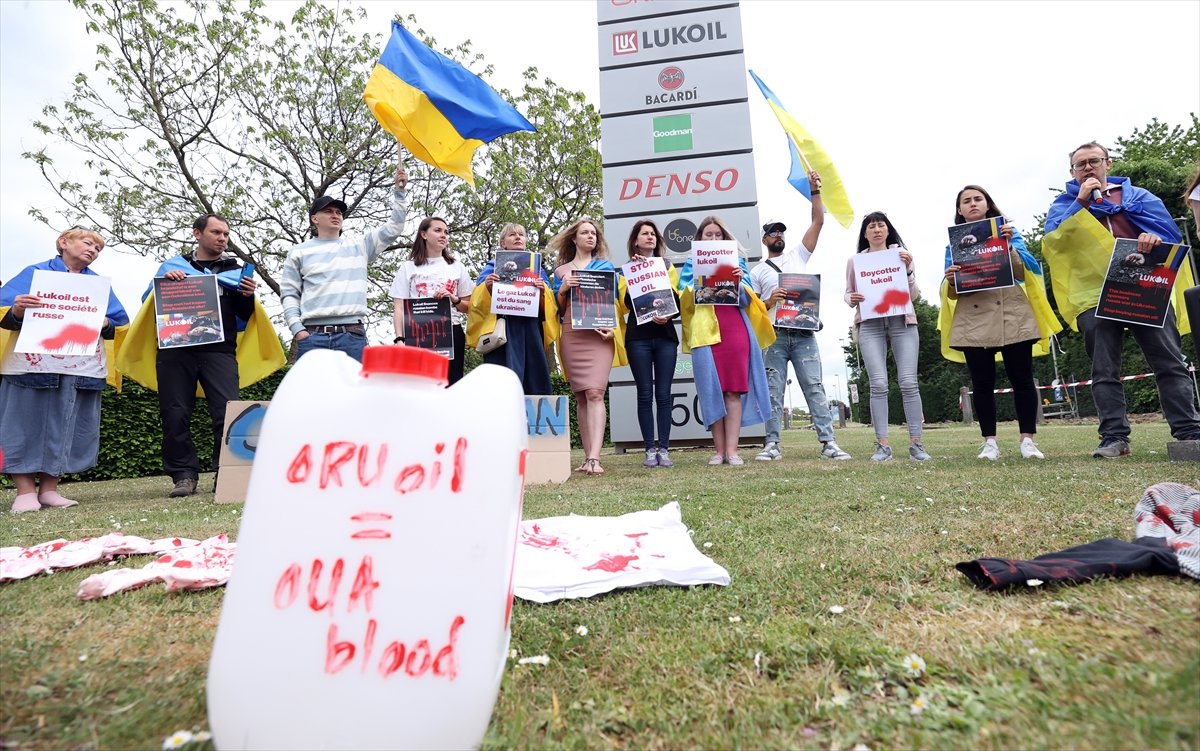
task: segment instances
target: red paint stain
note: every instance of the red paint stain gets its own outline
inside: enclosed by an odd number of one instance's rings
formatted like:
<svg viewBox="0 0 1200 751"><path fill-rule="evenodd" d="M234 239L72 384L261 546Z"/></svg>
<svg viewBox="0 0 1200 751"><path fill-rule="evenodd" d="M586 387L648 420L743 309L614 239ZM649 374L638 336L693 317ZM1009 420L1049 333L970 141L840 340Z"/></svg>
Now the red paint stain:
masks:
<svg viewBox="0 0 1200 751"><path fill-rule="evenodd" d="M620 572L625 570L631 562L638 560L638 556L610 555L605 555L597 562L589 566L584 567L584 570L599 570L612 573Z"/></svg>
<svg viewBox="0 0 1200 751"><path fill-rule="evenodd" d="M894 289L885 292L880 303L875 306L874 311L879 314L883 314L893 307L905 306L909 303L910 297L908 292Z"/></svg>
<svg viewBox="0 0 1200 751"><path fill-rule="evenodd" d="M71 344L85 346L93 344L97 341L97 334L95 330L78 323L67 324L56 336L42 340L41 344L48 349L59 350Z"/></svg>

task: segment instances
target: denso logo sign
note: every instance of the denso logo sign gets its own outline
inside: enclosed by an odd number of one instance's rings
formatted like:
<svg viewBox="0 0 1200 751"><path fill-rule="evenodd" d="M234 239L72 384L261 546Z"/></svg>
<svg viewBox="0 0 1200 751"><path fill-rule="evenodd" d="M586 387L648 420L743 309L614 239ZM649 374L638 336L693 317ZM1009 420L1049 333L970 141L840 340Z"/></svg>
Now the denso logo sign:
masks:
<svg viewBox="0 0 1200 751"><path fill-rule="evenodd" d="M638 177L628 177L623 180L619 193L618 200L623 202L640 198L651 199L677 196L705 194L711 191L718 193L731 191L737 186L740 175L739 170L731 167L715 172L709 169Z"/></svg>

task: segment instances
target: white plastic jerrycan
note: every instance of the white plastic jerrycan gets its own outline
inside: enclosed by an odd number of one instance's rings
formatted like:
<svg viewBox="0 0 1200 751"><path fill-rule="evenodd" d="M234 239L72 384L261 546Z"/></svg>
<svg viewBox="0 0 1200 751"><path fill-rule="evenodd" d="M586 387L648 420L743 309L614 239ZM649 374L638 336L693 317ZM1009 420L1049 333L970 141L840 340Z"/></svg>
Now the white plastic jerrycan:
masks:
<svg viewBox="0 0 1200 751"><path fill-rule="evenodd" d="M477 746L486 732L507 658L514 558L521 508L527 433L522 386L512 370L492 365L479 366L452 388L445 388L448 360L431 352L402 346L366 347L362 365L343 353L318 349L301 358L280 385L264 419L237 541L237 559L225 596L209 670L207 692L209 719L218 749L463 749Z"/></svg>

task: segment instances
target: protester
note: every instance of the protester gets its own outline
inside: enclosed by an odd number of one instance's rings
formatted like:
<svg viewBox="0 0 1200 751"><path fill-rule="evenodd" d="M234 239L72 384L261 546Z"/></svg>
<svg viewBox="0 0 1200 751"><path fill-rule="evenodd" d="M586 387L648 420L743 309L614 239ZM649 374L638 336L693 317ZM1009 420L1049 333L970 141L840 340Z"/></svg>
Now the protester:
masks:
<svg viewBox="0 0 1200 751"><path fill-rule="evenodd" d="M643 467L673 467L669 452L671 426L672 396L671 391L680 343L672 320L679 316L656 316L647 323L639 325L632 310L632 301L627 290L624 297L624 305L630 309L626 329L625 340L630 369L636 386L638 423L645 447L646 456ZM632 261L643 261L654 258L663 259L667 268L677 309L679 305L677 270L665 259L666 245L655 223L645 218L634 223L627 242L627 252ZM654 435L657 424L657 441Z"/></svg>
<svg viewBox="0 0 1200 751"><path fill-rule="evenodd" d="M574 329L571 318L572 292L580 283L575 271L616 271L609 259L609 251L600 228L589 220L578 220L551 240L548 247L561 264L553 272L554 286L562 330L559 348L564 374L576 399L576 416L585 456L584 463L576 470L591 475L604 474L599 458L607 420L604 399L612 366L627 364L621 327L609 329Z"/></svg>
<svg viewBox="0 0 1200 751"><path fill-rule="evenodd" d="M943 342L942 352L947 359L966 363L971 379L974 408L984 442L977 458L995 461L1001 456L996 438L995 360L1001 357L1011 385L1020 435L1019 450L1023 458L1045 459L1035 442L1038 398L1033 376L1034 345L1042 341L1042 354L1048 353L1048 336L1062 329L1047 303L1040 264L1028 250L1022 237L1011 224L1005 223L998 229L1009 244L1009 254L1016 283L1012 286L972 292L955 292L954 276L961 268L953 262L951 248L947 246L945 256L945 276L939 325ZM988 192L978 185L969 185L960 190L956 199L955 224L969 223L1003 215Z"/></svg>
<svg viewBox="0 0 1200 751"><path fill-rule="evenodd" d="M771 415L770 397L761 350L774 343L775 334L764 305L749 283L744 249L739 245L739 265L733 272L739 283L739 303L737 307L730 305L696 305L692 257L688 259L680 273L683 349L691 354L696 389L704 422L713 435L716 453L709 461L710 465L741 465L745 462L737 453L741 428L765 422ZM696 239L703 241L735 240L734 236L717 216L707 216L697 226Z"/></svg>
<svg viewBox="0 0 1200 751"><path fill-rule="evenodd" d="M531 280L542 292L538 316L498 315L491 312L491 294L493 283L501 279L495 270L495 257L489 259L475 281L475 287L470 297L466 335L467 346L477 347L481 338L496 331L503 321L506 342L482 355L485 363L500 365L512 369L521 381L525 395L547 395L553 392L550 379L548 351L559 338L559 325L552 286L544 270L539 267L537 276ZM509 223L500 231L499 250L526 251L526 231L521 225Z"/></svg>
<svg viewBox="0 0 1200 751"><path fill-rule="evenodd" d="M1129 178L1108 175L1112 162L1105 147L1093 141L1076 148L1068 157L1072 179L1066 183L1066 190L1054 200L1047 215L1043 251L1050 268L1055 297L1061 315L1072 328L1082 333L1086 350L1092 360L1092 389L1099 420L1100 443L1091 455L1100 458L1116 458L1130 454L1130 427L1123 384L1120 379L1124 334L1128 329L1141 349L1155 378L1161 408L1174 437L1179 440L1200 440L1200 413L1196 411L1193 385L1181 352L1180 327L1186 332L1186 314L1181 299L1183 290L1193 283L1189 267L1184 263L1175 282L1176 310L1168 306L1164 327L1130 323L1098 317L1096 309L1116 238L1137 240L1137 251L1146 256L1163 243L1182 243L1180 232L1160 198L1132 184Z"/></svg>
<svg viewBox="0 0 1200 751"><path fill-rule="evenodd" d="M814 331L776 326L776 341L763 353L771 400L771 417L767 420L765 447L755 458L761 461L781 460L780 435L789 361L795 371L822 448L821 457L847 461L852 457L836 444L828 398L824 389L821 361ZM769 312L786 296L779 286L779 273L804 273L815 249L824 221L824 207L820 192L820 174L814 170L809 172L811 200L811 223L799 246L785 252L786 224L773 220L764 224L762 241L769 255L749 273L752 285Z"/></svg>
<svg viewBox="0 0 1200 751"><path fill-rule="evenodd" d="M331 349L341 351L360 361L367 341L364 320L367 314L368 268L379 252L397 239L403 231L407 213L406 200L408 176L401 164L395 173L390 220L361 236L341 236L342 223L347 211L346 203L327 195L317 198L311 206L309 217L315 237L290 249L282 269L280 294L285 324L292 333L297 358L314 349Z"/></svg>
<svg viewBox="0 0 1200 751"><path fill-rule="evenodd" d="M165 473L174 481L168 497L184 497L196 493L200 466L190 430L198 383L203 390L211 420L214 439L213 471L219 471L220 442L223 436L227 402L238 399L239 373L236 351L238 331L255 313L255 279L242 275L242 266L235 257L225 254L231 232L227 220L215 214L205 214L195 221L192 229L197 245L195 251L170 259L161 265L155 276L178 282L189 276L212 274L217 276L222 336L220 340L209 344L158 349L156 357L157 384L163 433L162 453ZM154 301L150 296L154 291L152 282L143 295L143 310L153 315Z"/></svg>
<svg viewBox="0 0 1200 751"><path fill-rule="evenodd" d="M450 233L446 222L438 217L428 217L420 222L409 258L400 264L390 290L395 307L393 317L396 336L394 343L405 342L403 300L421 298L448 298L451 308L451 326L454 344L448 379L452 385L462 378L464 370L465 344L464 321L474 283L464 265L456 260L449 250Z"/></svg>
<svg viewBox="0 0 1200 751"><path fill-rule="evenodd" d="M36 511L44 507L70 507L78 504L57 492L63 474L83 472L96 465L99 450L101 395L110 372L111 354L106 351L105 340L114 341L118 327L123 327L130 321L114 292L110 291L101 333L92 355L46 355L15 352L16 339L29 310L44 307L40 297L31 293L34 270L95 275L89 268L105 245L103 238L92 230L73 228L61 233L56 242L57 256L26 268L0 288L0 425L0 470L12 477L18 491L11 508L12 513Z"/></svg>
<svg viewBox="0 0 1200 751"><path fill-rule="evenodd" d="M854 328L861 355L869 375L871 395L871 417L876 439L872 461L887 461L894 457L888 436L888 388L886 356L889 343L896 363L897 377L909 434L909 456L914 460L927 462L931 457L923 446L923 410L917 377L919 342L916 314L911 301L919 296L912 253L906 249L900 236L884 213L872 212L863 218L857 243L857 254L895 248L906 268L910 299L904 314L864 319L858 305L866 298L857 288L853 257L847 261L845 301L855 309Z"/></svg>

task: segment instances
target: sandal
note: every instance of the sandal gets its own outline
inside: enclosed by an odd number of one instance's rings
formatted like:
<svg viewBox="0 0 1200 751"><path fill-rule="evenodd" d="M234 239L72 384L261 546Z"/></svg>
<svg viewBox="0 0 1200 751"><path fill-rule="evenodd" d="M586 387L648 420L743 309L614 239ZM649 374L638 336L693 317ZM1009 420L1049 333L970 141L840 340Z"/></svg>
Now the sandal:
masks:
<svg viewBox="0 0 1200 751"><path fill-rule="evenodd" d="M585 458L584 462L580 466L573 471L583 473L590 473L589 471L588 464L589 460Z"/></svg>
<svg viewBox="0 0 1200 751"><path fill-rule="evenodd" d="M599 464L599 459L591 459L591 469L590 474L597 475L604 474L605 472L604 468Z"/></svg>

